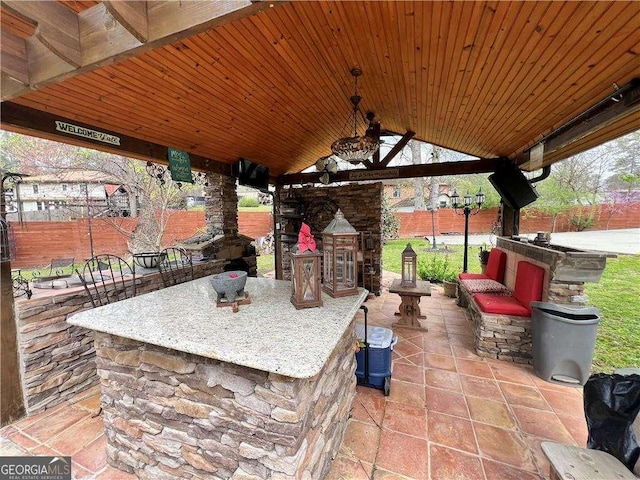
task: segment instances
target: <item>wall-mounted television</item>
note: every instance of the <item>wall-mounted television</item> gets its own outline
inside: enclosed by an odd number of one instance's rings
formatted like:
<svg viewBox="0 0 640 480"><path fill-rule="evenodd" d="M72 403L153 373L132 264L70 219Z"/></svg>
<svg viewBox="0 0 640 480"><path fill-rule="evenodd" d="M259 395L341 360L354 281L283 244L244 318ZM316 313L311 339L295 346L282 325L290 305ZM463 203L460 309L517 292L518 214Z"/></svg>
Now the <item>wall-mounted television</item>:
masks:
<svg viewBox="0 0 640 480"><path fill-rule="evenodd" d="M247 186L265 191L268 190L269 182L269 171L268 167L258 164L244 158L240 158L238 164L234 169L240 185Z"/></svg>
<svg viewBox="0 0 640 480"><path fill-rule="evenodd" d="M535 201L539 196L535 189L519 168L511 163L500 168L488 177L495 190L499 193L504 203L516 210L518 210Z"/></svg>

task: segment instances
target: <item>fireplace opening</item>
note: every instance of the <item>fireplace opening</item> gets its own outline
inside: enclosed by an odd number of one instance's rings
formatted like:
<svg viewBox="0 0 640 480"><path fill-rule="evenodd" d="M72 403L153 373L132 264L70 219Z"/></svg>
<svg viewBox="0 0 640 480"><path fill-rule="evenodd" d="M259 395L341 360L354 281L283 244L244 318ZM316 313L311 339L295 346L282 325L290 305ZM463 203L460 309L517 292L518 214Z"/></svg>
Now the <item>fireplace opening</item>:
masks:
<svg viewBox="0 0 640 480"><path fill-rule="evenodd" d="M243 258L239 257L240 258L231 259L228 264L224 266L224 271L244 271L250 274L250 266Z"/></svg>

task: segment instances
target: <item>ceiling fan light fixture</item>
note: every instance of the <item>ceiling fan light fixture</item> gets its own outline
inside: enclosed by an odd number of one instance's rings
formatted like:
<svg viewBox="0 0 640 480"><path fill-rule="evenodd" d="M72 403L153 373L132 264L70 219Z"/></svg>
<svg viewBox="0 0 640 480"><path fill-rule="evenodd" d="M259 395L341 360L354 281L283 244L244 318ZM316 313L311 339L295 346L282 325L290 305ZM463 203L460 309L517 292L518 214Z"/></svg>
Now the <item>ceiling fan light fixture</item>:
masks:
<svg viewBox="0 0 640 480"><path fill-rule="evenodd" d="M379 149L380 143L375 137L366 134L359 137L357 131L358 113L360 113L359 106L362 97L358 95L357 84L358 77L363 73L359 68L352 68L351 73L354 78L354 95L349 98L353 106L352 111L353 130L354 132L353 136L340 138L333 142L331 146L332 153L339 158L352 164L358 164L366 160L370 157ZM373 116L370 112L367 116L371 115L370 124Z"/></svg>

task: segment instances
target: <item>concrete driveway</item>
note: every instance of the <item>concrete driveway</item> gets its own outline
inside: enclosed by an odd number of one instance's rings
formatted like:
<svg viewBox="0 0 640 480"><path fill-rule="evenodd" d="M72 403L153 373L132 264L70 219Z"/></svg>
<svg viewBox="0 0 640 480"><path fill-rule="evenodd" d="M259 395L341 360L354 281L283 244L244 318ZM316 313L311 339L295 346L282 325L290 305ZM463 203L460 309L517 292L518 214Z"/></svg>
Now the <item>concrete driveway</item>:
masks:
<svg viewBox="0 0 640 480"><path fill-rule="evenodd" d="M611 253L640 255L640 228L634 228L632 229L610 230L575 232L561 232L551 234L551 243L557 245L580 249L600 251ZM440 245L444 244L451 245L462 245L464 242L464 235L440 235L436 237L436 242ZM469 235L469 245L495 244L495 237L485 234L478 235ZM521 234L532 240L536 236L534 232L530 234ZM428 237L430 241L432 237Z"/></svg>

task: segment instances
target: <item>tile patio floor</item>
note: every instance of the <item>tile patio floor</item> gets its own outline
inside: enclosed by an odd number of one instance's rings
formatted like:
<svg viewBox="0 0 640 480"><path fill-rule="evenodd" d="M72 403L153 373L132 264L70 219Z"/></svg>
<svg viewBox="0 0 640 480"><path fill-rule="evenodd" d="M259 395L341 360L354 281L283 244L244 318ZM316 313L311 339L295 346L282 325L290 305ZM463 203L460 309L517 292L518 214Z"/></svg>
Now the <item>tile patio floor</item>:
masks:
<svg viewBox="0 0 640 480"><path fill-rule="evenodd" d="M382 391L358 386L352 414L341 449L326 480L407 480L411 479L446 480L528 480L548 478L549 466L540 448L541 441L550 440L585 446L587 437L582 401L582 390L551 384L538 379L530 367L480 358L474 354L471 324L464 310L456 306L454 300L443 296L440 287L434 287L432 297L423 297L421 304L428 333L394 327L394 334L400 337L393 354L393 371L390 397L384 397ZM21 420L0 430L0 455L72 455L74 479L130 479L136 478L107 465L101 416L93 417L99 406L99 389L95 388L44 413ZM397 295L385 293L367 302L369 324L388 327L394 322L399 300Z"/></svg>

